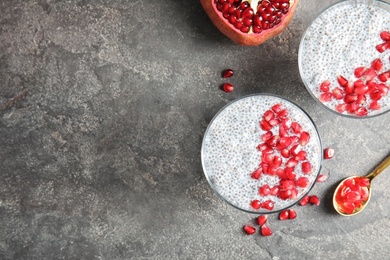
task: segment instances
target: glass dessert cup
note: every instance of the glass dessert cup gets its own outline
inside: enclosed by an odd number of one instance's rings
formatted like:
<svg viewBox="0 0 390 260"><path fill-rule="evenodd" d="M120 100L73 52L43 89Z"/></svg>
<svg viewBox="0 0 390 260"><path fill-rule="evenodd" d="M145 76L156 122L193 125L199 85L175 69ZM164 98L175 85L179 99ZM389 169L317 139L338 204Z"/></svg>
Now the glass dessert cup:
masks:
<svg viewBox="0 0 390 260"><path fill-rule="evenodd" d="M300 74L304 84L311 96L327 109L339 115L354 118L368 118L381 115L390 110L390 77L386 82L381 81L379 75L385 72L390 76L390 48L378 51L377 46L385 43L380 34L384 31L390 32L390 4L382 1L365 1L347 0L335 4L329 7L314 19L304 33L299 46L298 61ZM383 64L380 70L377 70L370 74L374 59L380 59ZM378 101L378 96L370 93L377 91L372 87L373 82L380 88L385 90L386 94L381 92ZM367 93L362 86L358 91L354 86L355 82L361 80L365 86L370 86ZM327 80L330 84L328 93L319 87ZM345 86L341 86L339 75L348 81ZM359 76L356 69L364 67L364 74Z"/></svg>
<svg viewBox="0 0 390 260"><path fill-rule="evenodd" d="M317 129L308 114L295 104L279 96L268 94L255 94L239 98L226 105L214 116L206 130L203 139L201 151L201 157L203 170L208 183L220 198L232 206L245 212L259 214L268 214L277 212L291 207L302 199L312 188L315 184L320 171L322 160L322 146ZM265 151L259 149L260 145L268 142L263 140L265 132L273 132L274 136L279 136L280 130L280 125L276 125L269 131L262 129L261 123L264 119L266 113L276 104L281 104L281 107L288 111L289 120L286 124L292 129L291 122L298 122L304 131L310 134L310 140L303 146L299 146L301 151L305 151L305 158L292 167L295 177L289 177L295 185L300 177L304 177L308 180L303 187L296 187L297 193L287 198L278 193L261 195L260 188L267 183L270 189L278 186L282 190L281 180L286 178L272 172L262 171L259 178L254 178L252 174L264 166L263 155ZM274 145L272 155L281 158L282 162L278 165L279 172L287 168L290 157L280 156L277 144ZM264 207L254 208L252 202L257 200L261 204L271 200L273 204L272 208ZM304 161L310 162L311 169L309 173L304 173L303 167ZM292 143L286 149L291 149L296 144ZM288 138L292 137L296 134L291 134Z"/></svg>

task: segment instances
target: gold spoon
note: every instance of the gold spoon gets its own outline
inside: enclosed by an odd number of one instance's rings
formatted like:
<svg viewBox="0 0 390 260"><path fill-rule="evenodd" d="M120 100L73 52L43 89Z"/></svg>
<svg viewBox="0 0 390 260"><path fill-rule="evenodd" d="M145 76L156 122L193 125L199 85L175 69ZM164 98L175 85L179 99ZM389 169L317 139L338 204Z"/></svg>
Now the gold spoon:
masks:
<svg viewBox="0 0 390 260"><path fill-rule="evenodd" d="M373 179L389 166L390 166L390 155L375 168L372 172L365 176L355 176L349 177L341 181L339 185L337 187L334 193L333 198L333 205L336 211L340 214L344 216L352 216L357 214L361 212L365 207L369 201L371 196L371 183ZM360 207L355 209L351 214L343 212L341 208L336 199L336 195L346 180L354 178L358 178L356 177L364 177L368 179L370 183L368 187L367 186L368 192L368 196L367 198Z"/></svg>

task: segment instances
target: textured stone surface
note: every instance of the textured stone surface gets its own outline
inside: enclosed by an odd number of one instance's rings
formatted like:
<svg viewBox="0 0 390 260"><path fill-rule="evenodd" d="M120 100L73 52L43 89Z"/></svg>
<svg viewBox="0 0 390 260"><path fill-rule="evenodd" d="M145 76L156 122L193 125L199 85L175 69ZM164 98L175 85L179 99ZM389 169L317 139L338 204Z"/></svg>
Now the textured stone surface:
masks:
<svg viewBox="0 0 390 260"><path fill-rule="evenodd" d="M331 206L332 191L339 180L349 175L369 172L390 150L389 113L372 119L356 120L336 116L318 105L306 91L298 72L297 55L300 38L312 19L335 0L319 1L301 0L292 24L283 34L258 47L243 47L235 45L213 26L197 0L183 1L119 1L1 0L0 8L0 259L326 259L387 259L390 251L389 169L375 180L372 199L364 212L351 218L337 216ZM221 201L212 191L205 180L200 163L200 150L203 134L210 120L221 107L237 97L258 92L276 93L296 102L308 111L317 125L324 146L336 149L336 157L323 165L332 172L327 182L316 185L312 192L323 198L320 207L297 207L298 218L293 221L278 222L276 214L268 218L275 234L268 238L244 235L241 228L244 224L252 222L255 216L238 211ZM233 68L237 74L231 79L237 91L227 94L217 88L223 82L219 73L226 68Z"/></svg>

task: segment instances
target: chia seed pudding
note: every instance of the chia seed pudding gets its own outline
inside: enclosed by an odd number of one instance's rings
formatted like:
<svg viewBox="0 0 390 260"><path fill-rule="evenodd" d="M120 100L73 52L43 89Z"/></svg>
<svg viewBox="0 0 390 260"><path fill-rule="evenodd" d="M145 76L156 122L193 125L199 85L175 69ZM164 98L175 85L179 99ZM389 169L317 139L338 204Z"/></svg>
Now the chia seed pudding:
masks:
<svg viewBox="0 0 390 260"><path fill-rule="evenodd" d="M341 75L349 80L356 80L354 73L354 69L361 66L370 67L372 61L376 58L380 58L383 62L383 67L382 71L386 71L390 69L390 49L381 53L376 50L375 46L383 42L379 35L383 31L390 31L390 5L380 1L375 1L371 4L367 4L361 3L357 4L352 1L344 1L330 7L317 17L312 23L306 31L300 44L298 61L301 76L305 85L311 94L317 99L321 94L319 87L323 81L328 80L331 82L331 86L335 87L339 86L336 76ZM385 112L390 109L390 95L388 94L382 98L379 102L381 106L381 110L373 110L369 109L367 116L377 115ZM334 99L328 102L320 103L339 114L335 109L338 101ZM389 81L385 84L389 87ZM368 94L368 103L370 98Z"/></svg>
<svg viewBox="0 0 390 260"><path fill-rule="evenodd" d="M209 183L216 193L233 206L250 213L270 213L279 211L292 205L306 195L314 184L318 175L322 159L322 150L319 136L314 124L307 114L294 104L278 96L257 94L240 98L232 102L219 111L208 126L203 139L201 155L204 173ZM310 141L304 146L307 153L307 159L312 165L312 170L310 174L303 173L301 167L295 166L296 179L305 175L309 180L309 185L305 188L299 188L296 199L283 200L275 196L260 196L258 190L263 184L278 185L280 180L279 176L262 174L259 179L251 179L251 173L259 167L262 152L256 148L262 141L260 136L267 131L262 130L259 124L265 111L269 110L274 104L281 104L287 111L291 122L298 122L310 135ZM250 206L250 202L256 199L262 202L270 199L274 201L274 209L270 211L261 208L256 210ZM278 130L275 126L271 131L274 135L278 135ZM284 163L288 159L282 158Z"/></svg>

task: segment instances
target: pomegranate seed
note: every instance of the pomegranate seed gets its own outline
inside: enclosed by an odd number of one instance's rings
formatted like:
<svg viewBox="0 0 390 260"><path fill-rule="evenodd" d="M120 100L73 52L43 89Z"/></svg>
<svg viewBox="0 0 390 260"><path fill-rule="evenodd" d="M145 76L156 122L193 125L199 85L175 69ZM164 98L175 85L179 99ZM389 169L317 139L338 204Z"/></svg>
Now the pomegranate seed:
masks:
<svg viewBox="0 0 390 260"><path fill-rule="evenodd" d="M262 203L261 202L261 207L268 210L272 210L274 207L274 202L272 200L268 200L266 201Z"/></svg>
<svg viewBox="0 0 390 260"><path fill-rule="evenodd" d="M260 215L257 219L257 221L258 225L262 226L263 225L267 222L267 215Z"/></svg>
<svg viewBox="0 0 390 260"><path fill-rule="evenodd" d="M229 78L233 76L234 75L234 71L231 69L227 69L223 71L222 76L224 78ZM228 18L232 17L236 17L234 16L231 16Z"/></svg>
<svg viewBox="0 0 390 260"><path fill-rule="evenodd" d="M353 103L346 104L346 110L347 112L352 114L353 113L358 109L358 104L355 102L351 102Z"/></svg>
<svg viewBox="0 0 390 260"><path fill-rule="evenodd" d="M305 177L300 177L295 181L295 185L298 187L304 188L308 187L309 183L309 179Z"/></svg>
<svg viewBox="0 0 390 260"><path fill-rule="evenodd" d="M269 124L272 126L279 125L281 122L279 119L275 118L271 120L269 120Z"/></svg>
<svg viewBox="0 0 390 260"><path fill-rule="evenodd" d="M340 86L344 87L346 86L348 82L347 79L340 75L337 77L337 80L340 85Z"/></svg>
<svg viewBox="0 0 390 260"><path fill-rule="evenodd" d="M378 76L377 75L377 74L373 68L369 68L364 72L363 77L366 81L368 81L373 79Z"/></svg>
<svg viewBox="0 0 390 260"><path fill-rule="evenodd" d="M374 100L379 100L381 99L383 95L381 91L377 90L376 90L371 93L370 94L371 99Z"/></svg>
<svg viewBox="0 0 390 260"><path fill-rule="evenodd" d="M267 121L263 120L260 122L260 126L262 130L267 131L271 130L272 128L272 127Z"/></svg>
<svg viewBox="0 0 390 260"><path fill-rule="evenodd" d="M276 113L278 113L283 109L281 104L279 103L274 105L270 108Z"/></svg>
<svg viewBox="0 0 390 260"><path fill-rule="evenodd" d="M358 179L357 182L358 185L364 187L368 187L370 184L370 180L368 178L362 177Z"/></svg>
<svg viewBox="0 0 390 260"><path fill-rule="evenodd" d="M279 112L277 114L279 118L286 118L288 115L288 111L285 109L284 109Z"/></svg>
<svg viewBox="0 0 390 260"><path fill-rule="evenodd" d="M296 134L299 134L303 131L301 125L297 122L293 122L291 123L291 127L292 131Z"/></svg>
<svg viewBox="0 0 390 260"><path fill-rule="evenodd" d="M344 90L346 94L350 94L354 93L354 88L355 90L354 84L352 82L348 82L344 88Z"/></svg>
<svg viewBox="0 0 390 260"><path fill-rule="evenodd" d="M264 141L265 141L271 138L273 135L272 131L267 131L265 134L261 135L261 140Z"/></svg>
<svg viewBox="0 0 390 260"><path fill-rule="evenodd" d="M361 79L359 79L357 80L353 83L354 88L355 87L356 88L361 87L365 85L364 81Z"/></svg>
<svg viewBox="0 0 390 260"><path fill-rule="evenodd" d="M263 169L259 168L257 169L251 173L251 178L255 179L259 179L262 172L262 170Z"/></svg>
<svg viewBox="0 0 390 260"><path fill-rule="evenodd" d="M333 158L335 152L334 149L330 148L326 148L324 151L324 159L329 159Z"/></svg>
<svg viewBox="0 0 390 260"><path fill-rule="evenodd" d="M274 196L277 196L280 190L280 188L277 184L276 186L272 187L270 191L270 194Z"/></svg>
<svg viewBox="0 0 390 260"><path fill-rule="evenodd" d="M302 172L306 174L310 173L312 170L312 166L310 162L306 161L307 162L303 162L302 165Z"/></svg>
<svg viewBox="0 0 390 260"><path fill-rule="evenodd" d="M338 87L336 88L332 91L332 95L334 99L335 98L336 100L340 100L343 99L344 95L344 90Z"/></svg>
<svg viewBox="0 0 390 260"><path fill-rule="evenodd" d="M382 96L386 96L387 95L389 90L387 86L385 84L381 83L377 85L377 89L384 95Z"/></svg>
<svg viewBox="0 0 390 260"><path fill-rule="evenodd" d="M380 58L376 58L378 59L373 60L371 66L371 68L375 70L376 71L380 71L382 69L383 65L382 60Z"/></svg>
<svg viewBox="0 0 390 260"><path fill-rule="evenodd" d="M325 80L325 81L321 83L320 88L321 91L324 92L329 92L330 88L330 82L329 80Z"/></svg>
<svg viewBox="0 0 390 260"><path fill-rule="evenodd" d="M297 155L296 154L295 159L299 161L303 161L306 160L307 156L307 153L304 151L299 151Z"/></svg>
<svg viewBox="0 0 390 260"><path fill-rule="evenodd" d="M256 228L252 226L248 225L244 225L244 226L243 228L246 233L246 234L251 235L255 233L256 232Z"/></svg>
<svg viewBox="0 0 390 260"><path fill-rule="evenodd" d="M366 69L365 67L359 67L355 69L354 72L355 77L358 78L362 77L362 76L364 73Z"/></svg>
<svg viewBox="0 0 390 260"><path fill-rule="evenodd" d="M286 163L286 167L288 168L292 168L296 166L298 163L298 161L296 159L292 158L290 158Z"/></svg>
<svg viewBox="0 0 390 260"><path fill-rule="evenodd" d="M290 156L290 150L286 148L285 148L280 151L280 152L282 156L282 157L287 158L291 157Z"/></svg>
<svg viewBox="0 0 390 260"><path fill-rule="evenodd" d="M300 145L304 146L308 143L310 139L310 135L309 133L304 131L305 132L302 132L299 138L299 141Z"/></svg>
<svg viewBox="0 0 390 260"><path fill-rule="evenodd" d="M317 179L317 182L323 182L328 179L329 176L324 174L320 174Z"/></svg>
<svg viewBox="0 0 390 260"><path fill-rule="evenodd" d="M323 93L319 96L319 100L322 102L327 102L331 100L332 98L332 93L328 92L324 93Z"/></svg>
<svg viewBox="0 0 390 260"><path fill-rule="evenodd" d="M282 220L287 220L289 217L289 211L287 210L282 210L279 214L279 219Z"/></svg>
<svg viewBox="0 0 390 260"><path fill-rule="evenodd" d="M299 204L302 206L304 206L308 204L309 202L309 197L310 196L306 195L300 200Z"/></svg>
<svg viewBox="0 0 390 260"><path fill-rule="evenodd" d="M369 88L367 85L363 85L361 86L355 87L354 93L358 95L364 95L368 92Z"/></svg>
<svg viewBox="0 0 390 260"><path fill-rule="evenodd" d="M344 101L346 103L351 103L357 100L358 96L355 94L347 94L346 96L345 94Z"/></svg>
<svg viewBox="0 0 390 260"><path fill-rule="evenodd" d="M259 189L259 191L258 191L261 196L268 196L270 193L270 188L268 184L266 184L262 185Z"/></svg>
<svg viewBox="0 0 390 260"><path fill-rule="evenodd" d="M309 196L309 202L314 205L319 206L320 202L320 198L319 200L318 196L314 195L310 195L312 196Z"/></svg>
<svg viewBox="0 0 390 260"><path fill-rule="evenodd" d="M382 82L386 82L390 77L390 71L386 71L388 72L384 72L378 75L378 79Z"/></svg>
<svg viewBox="0 0 390 260"><path fill-rule="evenodd" d="M368 114L368 110L364 107L359 107L356 111L355 109L355 114L358 116L366 116Z"/></svg>
<svg viewBox="0 0 390 260"><path fill-rule="evenodd" d="M261 234L264 236L268 236L272 235L272 230L265 224L261 226Z"/></svg>
<svg viewBox="0 0 390 260"><path fill-rule="evenodd" d="M380 34L380 38L385 41L390 41L390 32L388 31L382 31Z"/></svg>
<svg viewBox="0 0 390 260"><path fill-rule="evenodd" d="M251 201L251 207L255 209L259 209L261 205L260 201L258 200L255 200Z"/></svg>
<svg viewBox="0 0 390 260"><path fill-rule="evenodd" d="M375 110L379 110L381 109L381 105L378 103L379 102L375 100L371 102L369 106L370 109Z"/></svg>
<svg viewBox="0 0 390 260"><path fill-rule="evenodd" d="M226 92L228 93L233 91L234 90L234 86L232 84L228 83L224 83L222 86L222 89Z"/></svg>
<svg viewBox="0 0 390 260"><path fill-rule="evenodd" d="M335 108L337 112L341 113L345 112L346 108L346 105L348 105L344 103L342 104L335 105L337 106Z"/></svg>
<svg viewBox="0 0 390 260"><path fill-rule="evenodd" d="M267 110L263 115L263 119L268 122L276 117L275 116L275 115L272 110Z"/></svg>
<svg viewBox="0 0 390 260"><path fill-rule="evenodd" d="M289 212L289 219L295 219L297 216L297 214L295 210L294 209L290 209L288 210Z"/></svg>
<svg viewBox="0 0 390 260"><path fill-rule="evenodd" d="M272 151L272 149L269 145L265 143L262 143L258 145L257 148L259 151L263 151L267 149L271 149Z"/></svg>
<svg viewBox="0 0 390 260"><path fill-rule="evenodd" d="M297 156L298 154L301 150L301 145L298 144L293 146L292 147L290 150L290 154L293 156Z"/></svg>
<svg viewBox="0 0 390 260"><path fill-rule="evenodd" d="M281 180L280 181L280 186L281 190L292 190L290 189L294 188L295 183L294 182L293 180L289 180L283 179Z"/></svg>
<svg viewBox="0 0 390 260"><path fill-rule="evenodd" d="M376 48L378 52L383 53L386 49L390 48L390 42L388 41L386 42L385 42L376 46L375 48Z"/></svg>
<svg viewBox="0 0 390 260"><path fill-rule="evenodd" d="M363 93L363 95L359 94L361 95L358 95L356 102L358 105L362 105L366 103L366 97Z"/></svg>
<svg viewBox="0 0 390 260"><path fill-rule="evenodd" d="M292 180L294 180L296 177L296 173L294 172L294 168L285 168L284 173L284 175L285 179Z"/></svg>

